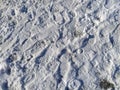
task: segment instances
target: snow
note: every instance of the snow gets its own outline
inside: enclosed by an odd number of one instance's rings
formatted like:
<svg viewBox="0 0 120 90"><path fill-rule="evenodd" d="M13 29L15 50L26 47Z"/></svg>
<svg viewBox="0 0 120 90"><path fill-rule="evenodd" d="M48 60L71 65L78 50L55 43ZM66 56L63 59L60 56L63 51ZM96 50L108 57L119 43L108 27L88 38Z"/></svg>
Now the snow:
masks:
<svg viewBox="0 0 120 90"><path fill-rule="evenodd" d="M120 0L0 0L0 90L107 90L120 90L120 28Z"/></svg>

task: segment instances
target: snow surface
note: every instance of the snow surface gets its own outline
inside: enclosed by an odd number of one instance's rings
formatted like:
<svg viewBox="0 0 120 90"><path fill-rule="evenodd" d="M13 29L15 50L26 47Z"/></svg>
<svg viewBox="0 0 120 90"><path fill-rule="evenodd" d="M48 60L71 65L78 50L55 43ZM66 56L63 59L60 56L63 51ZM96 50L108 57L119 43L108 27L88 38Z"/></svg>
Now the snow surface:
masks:
<svg viewBox="0 0 120 90"><path fill-rule="evenodd" d="M120 90L120 0L0 0L0 90Z"/></svg>

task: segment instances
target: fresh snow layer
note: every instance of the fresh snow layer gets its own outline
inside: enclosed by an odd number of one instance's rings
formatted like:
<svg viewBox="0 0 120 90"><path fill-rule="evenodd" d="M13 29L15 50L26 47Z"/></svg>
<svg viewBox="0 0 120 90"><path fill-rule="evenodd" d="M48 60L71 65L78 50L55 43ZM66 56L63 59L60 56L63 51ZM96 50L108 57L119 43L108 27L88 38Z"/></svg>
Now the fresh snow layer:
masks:
<svg viewBox="0 0 120 90"><path fill-rule="evenodd" d="M120 90L120 0L0 0L0 90Z"/></svg>

